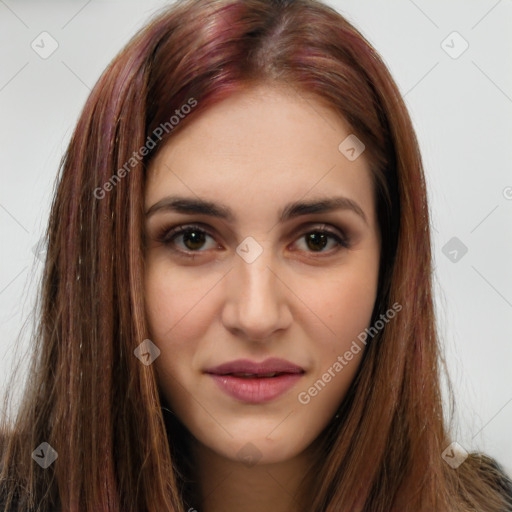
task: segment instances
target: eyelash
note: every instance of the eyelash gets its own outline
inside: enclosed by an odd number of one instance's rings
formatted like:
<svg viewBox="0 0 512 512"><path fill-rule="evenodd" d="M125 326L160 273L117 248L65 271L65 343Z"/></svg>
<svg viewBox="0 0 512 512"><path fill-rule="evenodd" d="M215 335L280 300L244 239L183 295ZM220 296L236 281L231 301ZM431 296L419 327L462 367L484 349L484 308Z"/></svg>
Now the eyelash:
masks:
<svg viewBox="0 0 512 512"><path fill-rule="evenodd" d="M157 241L167 246L172 246L176 237L191 232L197 232L202 233L214 238L214 236L207 230L198 225L192 224L188 224L173 228L163 227L157 235ZM299 239L309 234L316 233L324 234L333 239L336 243L337 247L334 252L336 252L342 248L346 249L350 247L348 237L343 237L332 231L324 228L325 224L322 224L317 226L313 226L299 236ZM198 254L206 251L203 250L196 250L196 251L177 249L171 247L173 251L186 257L194 257ZM305 251L315 254L331 253L333 249L326 251Z"/></svg>

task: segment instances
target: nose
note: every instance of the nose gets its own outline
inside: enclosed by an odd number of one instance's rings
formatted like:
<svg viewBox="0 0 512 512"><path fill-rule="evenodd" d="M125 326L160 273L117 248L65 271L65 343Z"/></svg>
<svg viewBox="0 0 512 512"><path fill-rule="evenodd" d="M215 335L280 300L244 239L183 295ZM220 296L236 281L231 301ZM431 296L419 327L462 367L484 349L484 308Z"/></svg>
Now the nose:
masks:
<svg viewBox="0 0 512 512"><path fill-rule="evenodd" d="M233 268L226 277L226 298L223 306L222 321L226 329L239 337L241 336L250 341L266 341L272 339L278 331L285 330L292 323L292 315L288 303L291 292L284 282L275 263L270 249L264 249L255 261L249 262L236 255Z"/></svg>

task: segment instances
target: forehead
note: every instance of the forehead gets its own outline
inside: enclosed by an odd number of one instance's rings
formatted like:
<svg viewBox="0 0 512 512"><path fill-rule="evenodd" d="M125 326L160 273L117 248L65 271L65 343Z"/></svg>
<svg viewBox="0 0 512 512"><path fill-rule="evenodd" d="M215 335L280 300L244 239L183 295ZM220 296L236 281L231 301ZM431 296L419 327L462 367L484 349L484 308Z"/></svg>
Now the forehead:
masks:
<svg viewBox="0 0 512 512"><path fill-rule="evenodd" d="M339 146L352 132L345 120L316 96L285 87L260 86L236 93L202 112L185 128L170 138L151 163L146 186L146 209L167 193L186 193L208 198L223 196L226 201L238 199L247 203L264 202L269 205L307 195L332 195L334 191L352 197L372 210L372 179L364 153L352 162L340 151Z"/></svg>

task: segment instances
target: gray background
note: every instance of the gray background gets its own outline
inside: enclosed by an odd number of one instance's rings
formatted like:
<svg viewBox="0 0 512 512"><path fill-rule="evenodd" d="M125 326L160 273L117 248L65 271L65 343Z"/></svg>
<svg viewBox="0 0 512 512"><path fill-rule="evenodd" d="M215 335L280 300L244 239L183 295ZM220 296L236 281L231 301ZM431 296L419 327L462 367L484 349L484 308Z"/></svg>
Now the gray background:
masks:
<svg viewBox="0 0 512 512"><path fill-rule="evenodd" d="M481 450L495 457L512 473L512 270L512 222L512 71L511 66L512 0L447 1L435 0L358 1L332 0L328 2L352 21L379 51L401 89L413 119L422 150L429 189L432 215L438 321L457 401L457 421L453 430L455 439L468 451ZM0 394L11 381L10 366L17 359L24 365L27 333L17 339L18 332L30 313L42 267L33 250L45 229L58 165L85 100L105 66L152 13L167 3L162 1L32 1L0 0L0 132L1 168L0 209L1 246L0 251ZM58 44L57 50L44 60L31 48L31 43L42 45L40 34L46 30ZM51 39L45 39L44 48L50 48ZM468 249L463 255L461 243Z"/></svg>

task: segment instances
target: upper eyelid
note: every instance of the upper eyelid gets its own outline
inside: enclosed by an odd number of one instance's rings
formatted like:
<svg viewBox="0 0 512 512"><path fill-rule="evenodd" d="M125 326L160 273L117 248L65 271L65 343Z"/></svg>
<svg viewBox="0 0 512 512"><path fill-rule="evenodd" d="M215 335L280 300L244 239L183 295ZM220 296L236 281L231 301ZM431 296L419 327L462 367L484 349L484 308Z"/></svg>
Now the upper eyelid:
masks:
<svg viewBox="0 0 512 512"><path fill-rule="evenodd" d="M347 231L345 228L337 226L328 222L310 221L293 229L291 233L295 234L299 232L306 232L309 230L315 230L338 231L340 236L348 237ZM203 231L212 236L215 236L211 233L216 231L216 230L200 222L196 223L193 222L189 223L182 223L173 225L168 227L163 227L158 231L162 233L172 233L170 232L178 233L190 229L195 229Z"/></svg>

